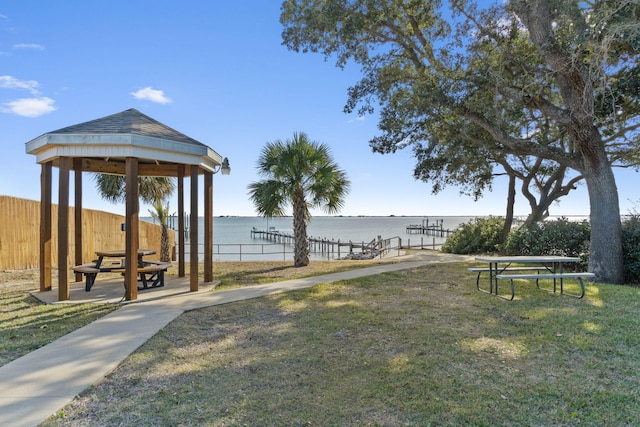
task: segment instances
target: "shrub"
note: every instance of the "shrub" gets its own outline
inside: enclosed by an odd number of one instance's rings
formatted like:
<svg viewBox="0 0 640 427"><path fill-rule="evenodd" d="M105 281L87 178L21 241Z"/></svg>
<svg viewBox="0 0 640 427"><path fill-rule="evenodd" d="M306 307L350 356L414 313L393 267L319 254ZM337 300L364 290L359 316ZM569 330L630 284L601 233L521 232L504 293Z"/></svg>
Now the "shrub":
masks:
<svg viewBox="0 0 640 427"><path fill-rule="evenodd" d="M447 239L442 247L442 251L450 253L463 254L491 253L499 251L500 243L500 238L504 225L504 218L500 217L491 217L487 218L476 218L462 225L452 234Z"/></svg>
<svg viewBox="0 0 640 427"><path fill-rule="evenodd" d="M630 284L635 284L640 283L640 214L635 214L622 222L622 240L624 257L625 277L625 283Z"/></svg>
<svg viewBox="0 0 640 427"><path fill-rule="evenodd" d="M554 221L547 221L517 228L510 233L503 248L506 254L515 255L550 255L579 257L583 260L578 267L585 268L588 260L590 235L590 225L588 221L576 222L569 221L565 218L561 218Z"/></svg>
<svg viewBox="0 0 640 427"><path fill-rule="evenodd" d="M511 231L504 245L499 245L499 239L504 223L504 219L500 217L492 217L487 219L477 218L464 224L449 237L442 248L443 252L462 254L472 254L500 252L510 255L551 255L580 257L582 261L576 265L576 269L587 269L591 226L588 221L576 222L569 221L565 218L519 227ZM624 258L625 284L640 284L640 214L632 214L622 222L622 239Z"/></svg>

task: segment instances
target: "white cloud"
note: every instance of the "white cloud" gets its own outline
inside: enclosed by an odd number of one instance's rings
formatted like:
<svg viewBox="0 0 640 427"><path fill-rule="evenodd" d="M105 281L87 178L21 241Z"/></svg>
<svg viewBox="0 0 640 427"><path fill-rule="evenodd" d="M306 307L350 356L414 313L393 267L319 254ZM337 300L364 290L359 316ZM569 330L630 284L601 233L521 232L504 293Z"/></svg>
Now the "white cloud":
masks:
<svg viewBox="0 0 640 427"><path fill-rule="evenodd" d="M0 75L0 88L15 89L23 89L28 90L31 94L35 95L39 94L38 93L39 82L32 80L19 80L14 77L6 75Z"/></svg>
<svg viewBox="0 0 640 427"><path fill-rule="evenodd" d="M15 44L13 45L13 49L25 49L44 50L44 46L37 44L32 44L34 43L29 44L23 43L19 43L21 44Z"/></svg>
<svg viewBox="0 0 640 427"><path fill-rule="evenodd" d="M354 119L347 120L349 124L356 122L362 122L366 121L366 117L364 116L359 116Z"/></svg>
<svg viewBox="0 0 640 427"><path fill-rule="evenodd" d="M39 97L37 98L24 98L4 103L4 108L1 110L6 113L12 113L26 117L38 117L56 110L55 103L53 99L46 97Z"/></svg>
<svg viewBox="0 0 640 427"><path fill-rule="evenodd" d="M164 104L170 103L172 100L164 95L164 91L160 90L156 90L149 86L149 87L144 88L134 92L129 93L139 100L145 100L157 103Z"/></svg>

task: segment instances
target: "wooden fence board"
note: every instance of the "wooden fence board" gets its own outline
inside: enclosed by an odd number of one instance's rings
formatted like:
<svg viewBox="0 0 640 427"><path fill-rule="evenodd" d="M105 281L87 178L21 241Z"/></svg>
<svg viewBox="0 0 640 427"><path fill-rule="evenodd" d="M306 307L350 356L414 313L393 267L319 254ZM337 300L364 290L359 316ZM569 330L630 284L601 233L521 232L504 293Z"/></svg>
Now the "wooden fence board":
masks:
<svg viewBox="0 0 640 427"><path fill-rule="evenodd" d="M40 202L7 196L0 196L0 270L29 269L38 267L39 263ZM87 262L96 258L95 252L101 250L120 249L125 247L125 234L121 229L121 224L125 224L125 216L89 209L83 209L82 221L83 243L83 261ZM159 259L161 234L161 227L145 221L140 221L139 244L141 248L156 250L157 254L154 259ZM71 207L69 214L69 245L67 265L74 266L75 241L74 243L75 208ZM58 206L53 204L52 213L52 259L53 267L57 266L58 253L57 236ZM175 245L174 233L170 233L171 245Z"/></svg>

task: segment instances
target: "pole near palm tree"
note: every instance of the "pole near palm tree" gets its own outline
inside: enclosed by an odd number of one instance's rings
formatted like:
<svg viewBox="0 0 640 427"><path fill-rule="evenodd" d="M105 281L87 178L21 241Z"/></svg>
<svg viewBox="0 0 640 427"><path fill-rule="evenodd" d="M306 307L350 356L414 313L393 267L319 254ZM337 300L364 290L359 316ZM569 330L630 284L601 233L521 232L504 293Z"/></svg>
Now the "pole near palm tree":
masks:
<svg viewBox="0 0 640 427"><path fill-rule="evenodd" d="M345 196L349 193L350 185L345 172L334 162L329 147L325 144L309 140L305 133L294 133L293 139L283 142L279 140L266 144L258 160L257 171L265 179L249 184L249 195L259 214L266 217L284 216L286 208L290 205L293 210L294 248L294 265L298 267L307 266L309 262L309 249L307 233L307 225L311 218L310 208L320 208L329 214L336 214L343 206Z"/></svg>

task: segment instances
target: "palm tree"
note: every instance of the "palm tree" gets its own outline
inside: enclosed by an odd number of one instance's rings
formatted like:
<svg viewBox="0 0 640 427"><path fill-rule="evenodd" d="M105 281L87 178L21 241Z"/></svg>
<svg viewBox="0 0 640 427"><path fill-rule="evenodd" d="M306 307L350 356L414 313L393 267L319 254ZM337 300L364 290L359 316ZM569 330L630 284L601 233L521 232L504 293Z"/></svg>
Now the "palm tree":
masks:
<svg viewBox="0 0 640 427"><path fill-rule="evenodd" d="M161 261L170 261L170 246L167 222L169 214L169 205L163 206L163 201L171 195L175 189L175 183L173 179L165 177L150 177L144 176L138 178L138 189L140 198L146 203L151 204L156 212L150 211L151 215L159 222L162 228L161 243ZM121 203L126 201L126 177L119 175L95 174L96 185L99 193L102 198L113 203Z"/></svg>
<svg viewBox="0 0 640 427"><path fill-rule="evenodd" d="M168 201L165 206L160 202L153 203L153 210L150 209L149 212L155 221L157 221L162 227L160 255L160 261L166 262L170 262L171 258L170 251L170 246L168 226L167 221L170 214Z"/></svg>
<svg viewBox="0 0 640 427"><path fill-rule="evenodd" d="M344 171L340 170L333 160L328 145L310 141L305 133L294 133L293 139L283 142L279 140L267 144L263 149L258 161L258 173L265 179L249 184L249 194L259 214L266 217L283 216L287 206L291 205L293 209L294 243L294 263L296 267L307 266L309 262L309 248L306 230L311 217L309 208L321 208L328 214L336 213L343 206L344 198L349 190L350 184Z"/></svg>

